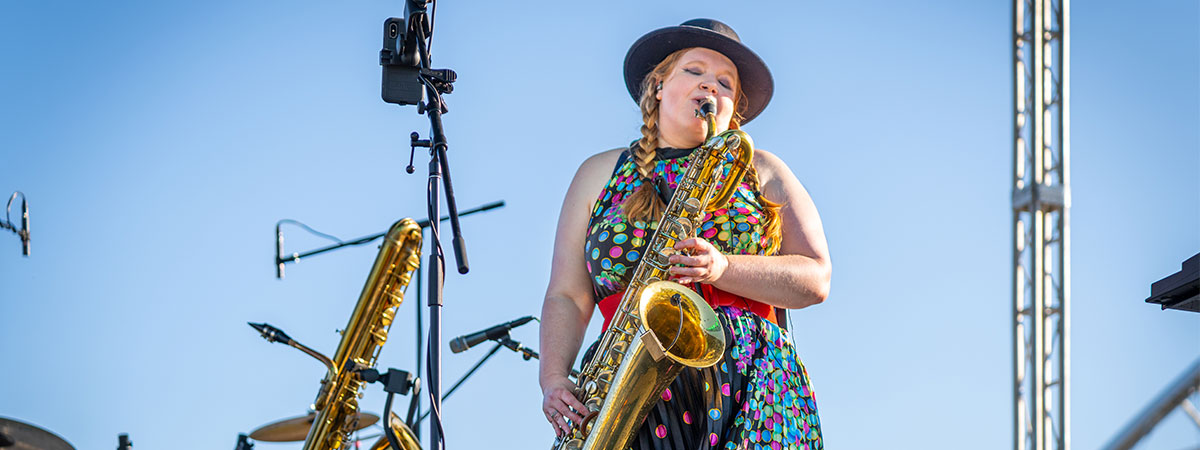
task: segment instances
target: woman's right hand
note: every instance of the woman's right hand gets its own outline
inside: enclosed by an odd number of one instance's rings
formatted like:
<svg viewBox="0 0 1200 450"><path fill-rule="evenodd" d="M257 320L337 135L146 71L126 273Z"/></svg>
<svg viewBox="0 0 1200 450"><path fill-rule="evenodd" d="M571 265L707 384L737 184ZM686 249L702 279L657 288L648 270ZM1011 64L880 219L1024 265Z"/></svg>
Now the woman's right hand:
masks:
<svg viewBox="0 0 1200 450"><path fill-rule="evenodd" d="M543 384L543 412L547 419L551 423L557 437L564 437L569 431L572 424L579 424L583 418L579 412L586 411L585 407L581 401L575 397L576 384L565 376L553 378Z"/></svg>

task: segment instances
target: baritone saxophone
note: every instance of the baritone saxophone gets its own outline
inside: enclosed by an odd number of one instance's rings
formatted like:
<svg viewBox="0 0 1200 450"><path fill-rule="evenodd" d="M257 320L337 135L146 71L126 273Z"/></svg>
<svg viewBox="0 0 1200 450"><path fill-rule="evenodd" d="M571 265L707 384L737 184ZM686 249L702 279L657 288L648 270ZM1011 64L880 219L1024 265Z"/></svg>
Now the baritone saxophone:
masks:
<svg viewBox="0 0 1200 450"><path fill-rule="evenodd" d="M665 388L677 377L684 367L704 368L713 366L722 358L726 345L724 331L715 312L703 298L685 286L666 280L675 243L695 236L696 227L705 213L715 210L727 203L745 176L753 158L753 144L748 134L739 130L730 130L714 137L716 123L713 104L709 100L696 113L707 121L708 130L704 144L696 150L685 175L681 178L631 279L609 326L602 336L595 356L582 370L577 382L576 395L586 407L581 423L574 423L566 436L556 439L552 450L617 450L626 448Z"/></svg>
<svg viewBox="0 0 1200 450"><path fill-rule="evenodd" d="M331 450L347 448L353 444L351 436L364 381L360 370L374 367L412 275L420 262L421 228L414 220L405 218L392 225L385 237L365 285L348 323L341 333L342 337L313 405L317 415L304 444L303 450ZM393 414L383 419L385 426L395 430L403 448L394 450L419 450L420 446L410 429ZM389 447L386 438L382 438L371 447L375 450Z"/></svg>

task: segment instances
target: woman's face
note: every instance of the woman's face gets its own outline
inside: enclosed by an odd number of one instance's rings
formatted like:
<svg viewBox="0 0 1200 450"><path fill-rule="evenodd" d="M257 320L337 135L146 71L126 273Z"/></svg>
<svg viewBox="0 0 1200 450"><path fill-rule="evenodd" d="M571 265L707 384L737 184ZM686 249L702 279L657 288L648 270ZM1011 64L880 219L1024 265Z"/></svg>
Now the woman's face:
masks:
<svg viewBox="0 0 1200 450"><path fill-rule="evenodd" d="M715 97L717 133L725 131L733 116L739 80L736 67L729 58L714 50L699 47L685 51L662 83L662 89L655 94L660 102L658 115L659 136L663 146L682 148L698 147L705 138L706 122L696 114L703 99L708 96Z"/></svg>

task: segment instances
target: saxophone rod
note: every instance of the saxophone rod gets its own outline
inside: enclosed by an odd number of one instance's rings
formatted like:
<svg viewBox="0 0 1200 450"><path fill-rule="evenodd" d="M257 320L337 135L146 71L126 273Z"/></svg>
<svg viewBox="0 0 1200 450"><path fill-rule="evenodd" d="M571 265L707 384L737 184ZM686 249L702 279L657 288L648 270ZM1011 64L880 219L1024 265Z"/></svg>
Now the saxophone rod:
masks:
<svg viewBox="0 0 1200 450"><path fill-rule="evenodd" d="M336 373L337 369L330 358L296 341L281 330L266 323L259 323L259 324L248 322L251 327L260 332L262 337L269 342L276 342L285 344L297 349L311 356L324 364L331 372Z"/></svg>

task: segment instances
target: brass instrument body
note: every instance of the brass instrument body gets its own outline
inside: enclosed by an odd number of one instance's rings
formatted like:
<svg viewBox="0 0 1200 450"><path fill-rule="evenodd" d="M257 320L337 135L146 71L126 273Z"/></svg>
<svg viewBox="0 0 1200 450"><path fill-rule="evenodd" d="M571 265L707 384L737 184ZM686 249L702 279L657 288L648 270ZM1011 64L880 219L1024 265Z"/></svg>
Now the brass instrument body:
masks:
<svg viewBox="0 0 1200 450"><path fill-rule="evenodd" d="M358 408L358 399L364 382L359 371L374 367L380 351L385 342L397 308L402 302L405 289L411 280L412 273L420 264L421 228L414 220L406 218L395 223L386 234L380 250L347 325L342 331L342 338L312 407L318 413L305 441L304 450L329 450L346 448L351 445L350 435ZM418 450L417 446L396 450Z"/></svg>
<svg viewBox="0 0 1200 450"><path fill-rule="evenodd" d="M709 368L721 359L726 345L724 331L715 312L701 296L684 286L668 280L669 256L674 253L674 243L693 237L703 215L727 203L740 184L753 159L753 142L747 134L739 130L730 130L714 137L715 117L707 114L708 137L694 155L685 176L680 179L654 234L651 238L609 326L601 337L596 356L581 370L576 392L588 410L582 412L584 421L573 425L566 437L556 439L552 450L625 450L664 389L687 367ZM724 170L727 164L733 164L727 175Z"/></svg>
<svg viewBox="0 0 1200 450"><path fill-rule="evenodd" d="M419 442L415 435L403 421L394 413L392 413L389 425L403 450L417 450L421 449ZM370 448L370 450L386 450L390 448L386 435L380 437Z"/></svg>

